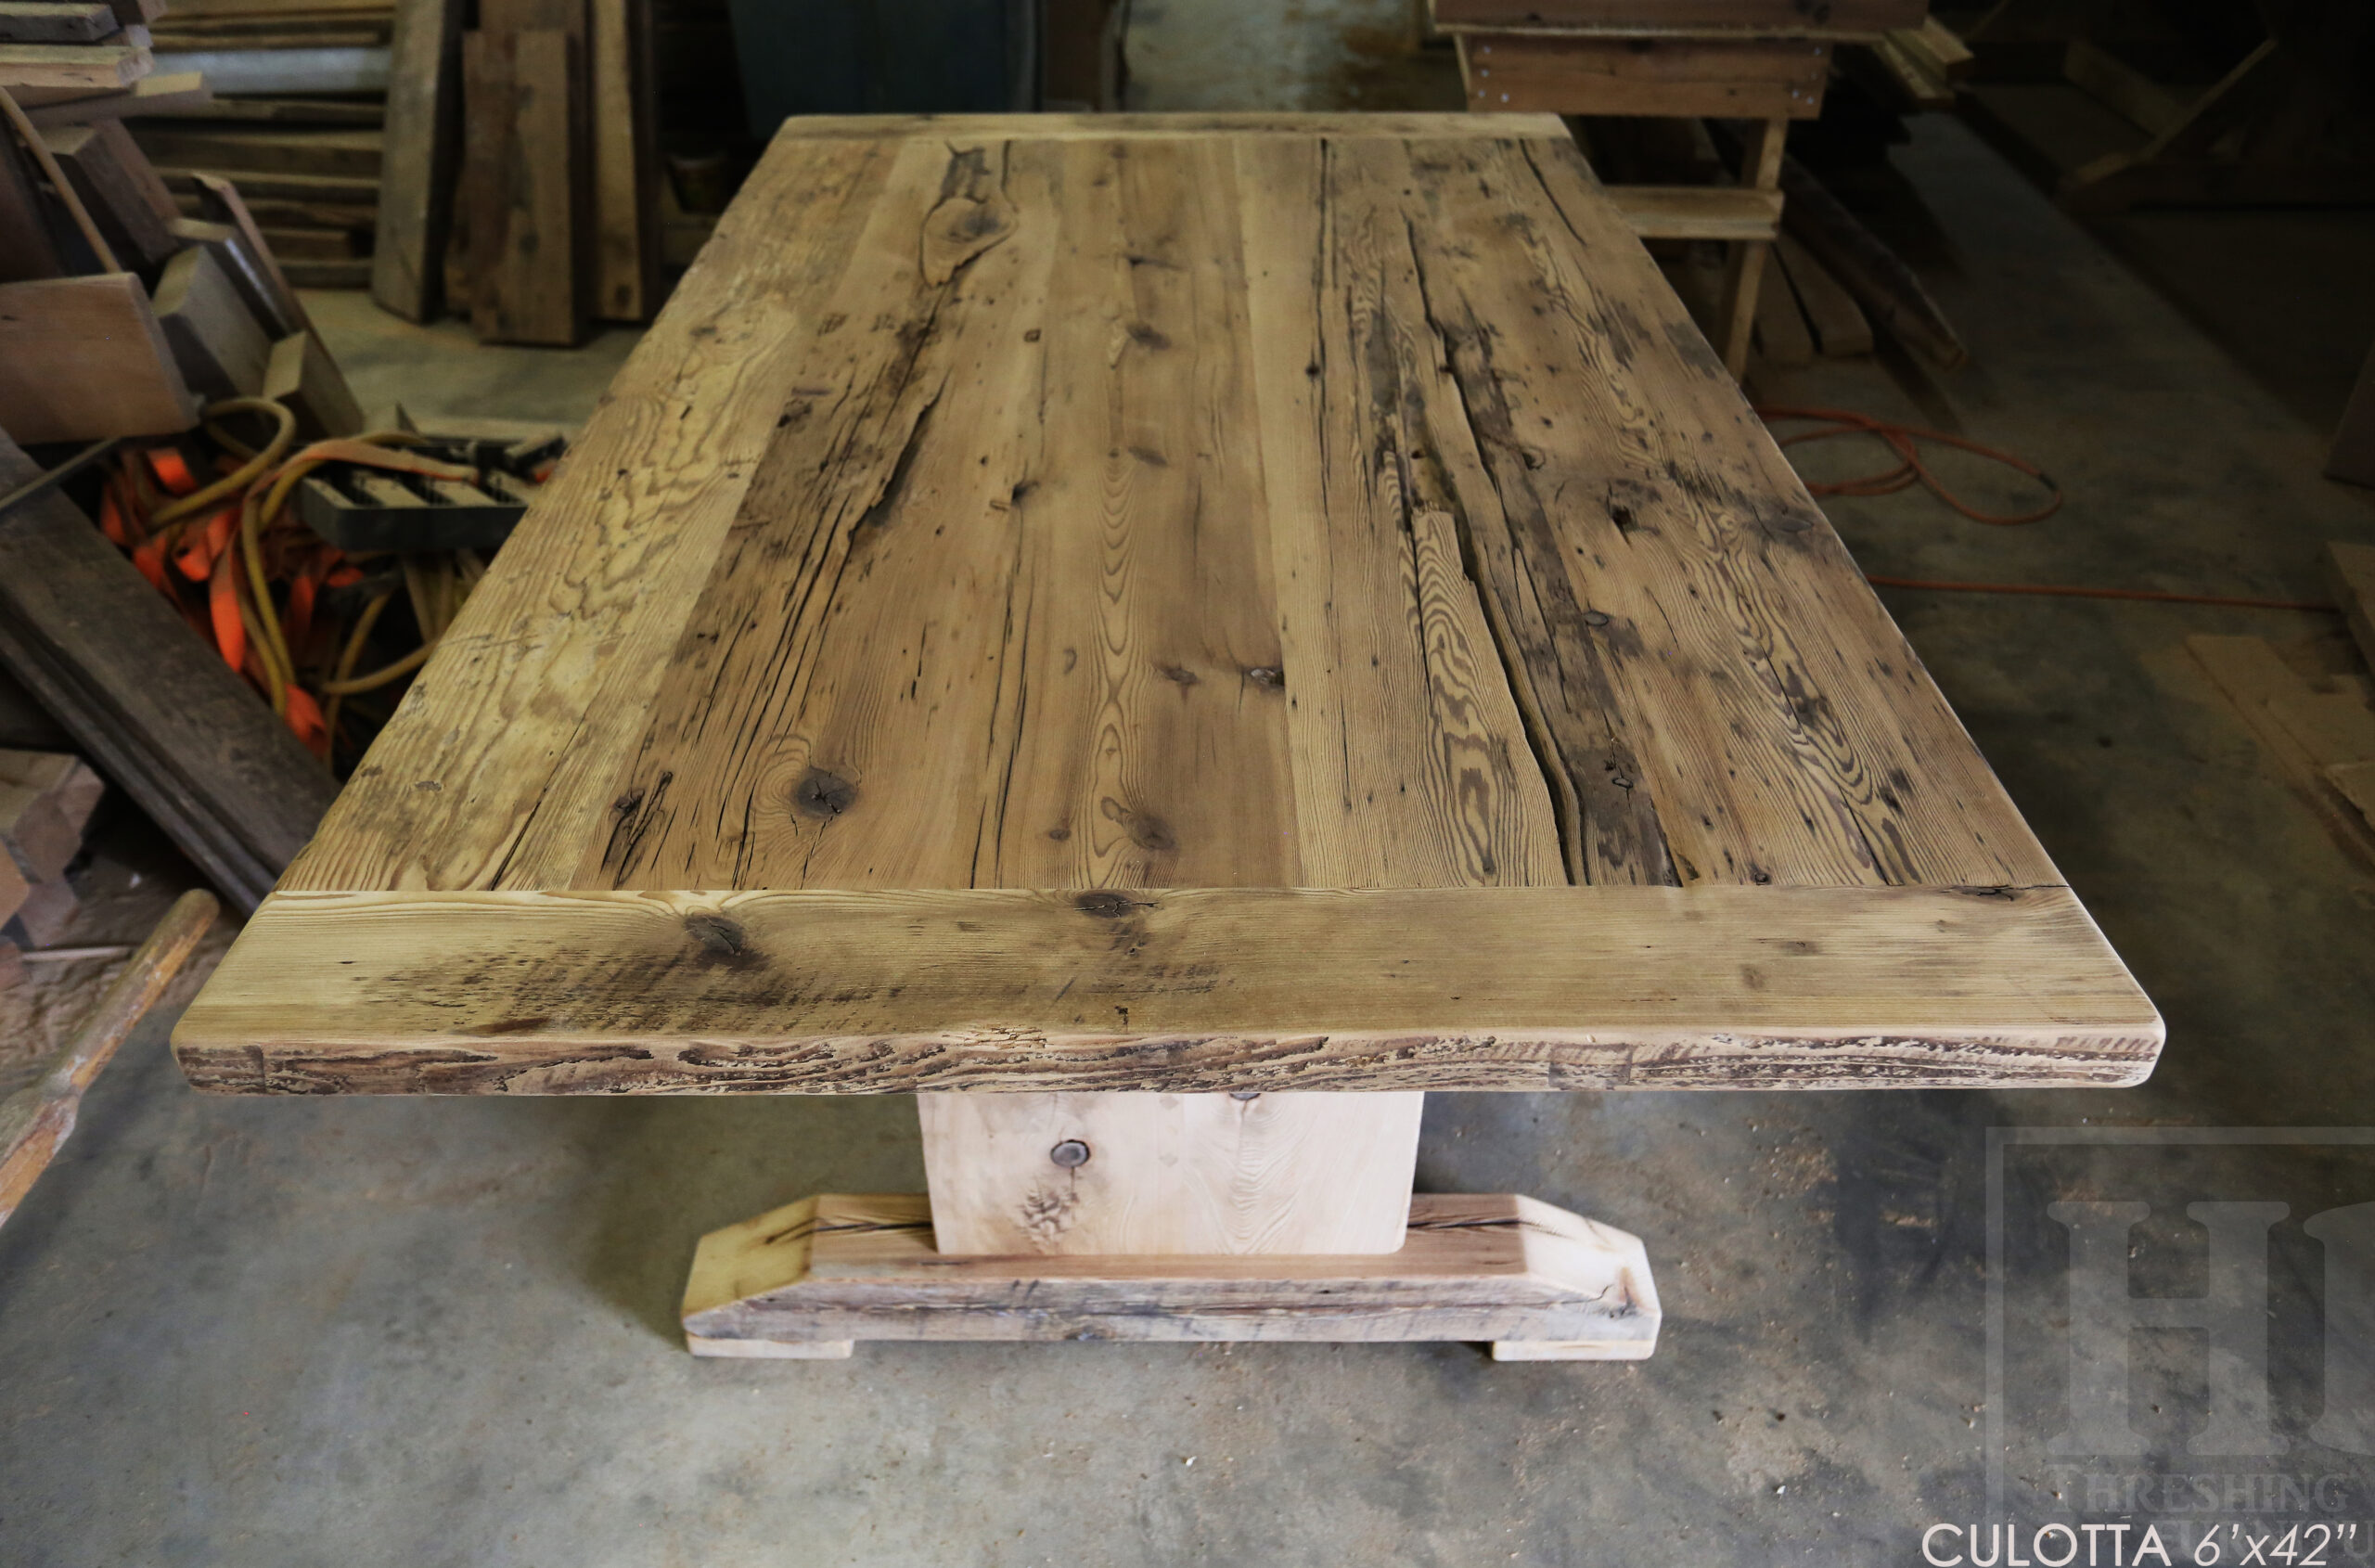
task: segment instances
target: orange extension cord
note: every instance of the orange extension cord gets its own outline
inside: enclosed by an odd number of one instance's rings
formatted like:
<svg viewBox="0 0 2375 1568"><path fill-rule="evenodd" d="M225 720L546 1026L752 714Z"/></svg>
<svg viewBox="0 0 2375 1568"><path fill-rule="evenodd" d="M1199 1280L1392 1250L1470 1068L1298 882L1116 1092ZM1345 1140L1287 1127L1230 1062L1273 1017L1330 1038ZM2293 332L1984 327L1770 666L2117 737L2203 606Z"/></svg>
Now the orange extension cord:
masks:
<svg viewBox="0 0 2375 1568"><path fill-rule="evenodd" d="M1760 406L1754 410L1769 426L1778 421L1819 421L1822 428L1777 436L1779 446L1864 434L1884 443L1898 459L1896 466L1842 481L1807 483L1813 495L1878 496L1897 493L1919 484L1961 516L1989 526L2021 526L2043 521L2060 509L2064 497L2059 486L2038 468L2010 454L1946 432L1883 420L1855 411L1816 407ZM2063 597L2332 613L2333 606L2319 602L2080 585L1942 581L1868 573L1868 580L1877 585L1911 590ZM1936 442L1996 462L2035 481L2050 496L2043 505L2022 514L1991 514L1972 508L1948 488L1922 460L1921 442Z"/></svg>

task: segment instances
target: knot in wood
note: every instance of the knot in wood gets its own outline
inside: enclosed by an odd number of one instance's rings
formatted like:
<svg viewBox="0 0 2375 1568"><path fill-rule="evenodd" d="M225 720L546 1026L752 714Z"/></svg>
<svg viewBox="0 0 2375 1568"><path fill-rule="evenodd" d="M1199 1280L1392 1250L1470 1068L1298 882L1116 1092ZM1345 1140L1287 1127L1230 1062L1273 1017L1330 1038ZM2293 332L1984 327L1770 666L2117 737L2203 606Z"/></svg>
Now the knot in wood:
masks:
<svg viewBox="0 0 2375 1568"><path fill-rule="evenodd" d="M801 814L818 820L829 820L850 810L857 797L856 788L852 783L826 770L812 767L794 786L791 793L792 804Z"/></svg>
<svg viewBox="0 0 2375 1568"><path fill-rule="evenodd" d="M1135 909L1154 907L1152 903L1137 903L1120 893L1109 891L1093 891L1079 893L1073 901L1076 908L1092 917L1111 919L1119 919L1126 917Z"/></svg>
<svg viewBox="0 0 2375 1568"><path fill-rule="evenodd" d="M1092 1151L1086 1143L1078 1139L1065 1139L1053 1146L1049 1151L1049 1157L1052 1163L1060 1168L1072 1170L1085 1164L1092 1157Z"/></svg>

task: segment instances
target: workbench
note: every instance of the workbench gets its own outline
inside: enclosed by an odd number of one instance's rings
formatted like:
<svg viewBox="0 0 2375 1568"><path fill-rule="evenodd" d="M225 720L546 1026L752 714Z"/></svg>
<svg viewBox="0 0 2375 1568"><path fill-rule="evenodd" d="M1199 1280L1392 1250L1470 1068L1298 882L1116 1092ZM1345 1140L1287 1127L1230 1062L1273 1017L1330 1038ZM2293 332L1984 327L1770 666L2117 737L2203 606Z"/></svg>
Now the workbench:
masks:
<svg viewBox="0 0 2375 1568"><path fill-rule="evenodd" d="M1781 169L1789 123L1819 116L1838 45L1875 42L1888 30L1920 26L1929 0L1428 0L1435 25L1454 39L1469 104L1475 109L1580 116L1737 120L1743 125L1736 184L1729 186L1635 185L1610 187L1635 233L1644 238L1727 241L1729 254L1714 335L1730 374L1743 376L1766 256L1782 214Z"/></svg>
<svg viewBox="0 0 2375 1568"><path fill-rule="evenodd" d="M1526 1195L1411 1195L1424 1091L2105 1086L2150 1073L2162 1026L1553 116L795 119L790 121L306 849L177 1027L173 1048L194 1085L249 1093L916 1094L930 1195L819 1195L709 1236L694 1262L685 1322L702 1353L831 1356L867 1339L1479 1340L1508 1356L1639 1357L1656 1343L1658 1297L1641 1240Z"/></svg>

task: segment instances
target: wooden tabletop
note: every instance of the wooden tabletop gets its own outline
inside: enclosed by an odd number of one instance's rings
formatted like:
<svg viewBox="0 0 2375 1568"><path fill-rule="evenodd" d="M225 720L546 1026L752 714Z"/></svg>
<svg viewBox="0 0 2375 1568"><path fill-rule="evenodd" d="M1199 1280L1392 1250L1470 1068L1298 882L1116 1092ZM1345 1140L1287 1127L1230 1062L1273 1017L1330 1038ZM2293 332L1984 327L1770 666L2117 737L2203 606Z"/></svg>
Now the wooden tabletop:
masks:
<svg viewBox="0 0 2375 1568"><path fill-rule="evenodd" d="M2162 1027L1554 117L1411 116L791 120L324 824L175 1033L185 1070L205 1086L242 1090L823 1092L955 1087L1267 1089L2133 1083L2150 1070Z"/></svg>

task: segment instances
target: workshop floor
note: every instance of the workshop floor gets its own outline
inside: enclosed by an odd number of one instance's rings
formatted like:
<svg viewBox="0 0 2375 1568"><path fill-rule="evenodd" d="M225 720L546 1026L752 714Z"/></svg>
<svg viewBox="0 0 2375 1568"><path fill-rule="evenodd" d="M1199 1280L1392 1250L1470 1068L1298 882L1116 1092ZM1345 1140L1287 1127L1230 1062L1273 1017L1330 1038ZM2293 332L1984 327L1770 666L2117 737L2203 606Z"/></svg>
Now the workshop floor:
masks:
<svg viewBox="0 0 2375 1568"><path fill-rule="evenodd" d="M2125 1092L1435 1097L1419 1171L1425 1189L1529 1192L1644 1236L1668 1315L1658 1356L1643 1365L1493 1364L1470 1346L872 1346L838 1364L693 1360L672 1317L700 1234L808 1192L920 1190L919 1140L905 1099L229 1101L186 1091L152 1020L91 1095L77 1137L0 1239L0 1562L11 1564L310 1565L1166 1564L1906 1564L1931 1521L1980 1519L1991 1485L2032 1521L2057 1509L2175 1526L2179 1513L2048 1449L2062 1424L2059 1197L2154 1200L2137 1255L2140 1291L2204 1290L2189 1200L2290 1202L2275 1232L2279 1459L2202 1458L2182 1446L2202 1417L2198 1344L2176 1333L2138 1338L2135 1475L2206 1472L2275 1507L2279 1472L2368 1549L2375 1547L2375 1459L2303 1435L2317 1408L2318 1252L2299 1227L2320 1209L2375 1198L2375 1147L2009 1148L1992 1185L1989 1129L2375 1125L2375 887L2324 836L2185 655L2187 633L2319 634L2330 619L2292 612L1892 592L1890 605L2059 863L2169 1020L2168 1053L2150 1085ZM1950 121L1929 117L1894 160L1934 221L1914 256L1974 353L1957 374L1840 361L1754 388L1762 401L1836 405L1957 428L2042 464L2071 496L2060 516L2029 529L1984 529L1915 493L1831 508L1868 569L1922 577L2091 583L2314 598L2319 541L2375 538L2375 505L2317 476L2326 436ZM457 329L393 327L353 295L321 314L367 406L566 419L589 412L628 335L575 354L475 349ZM1158 73L1236 6L1139 0L1138 89L1149 108L1220 97L1212 79ZM1306 61L1301 103L1330 108L1343 52ZM2001 1202L2001 1312L1989 1312L1989 1193Z"/></svg>

